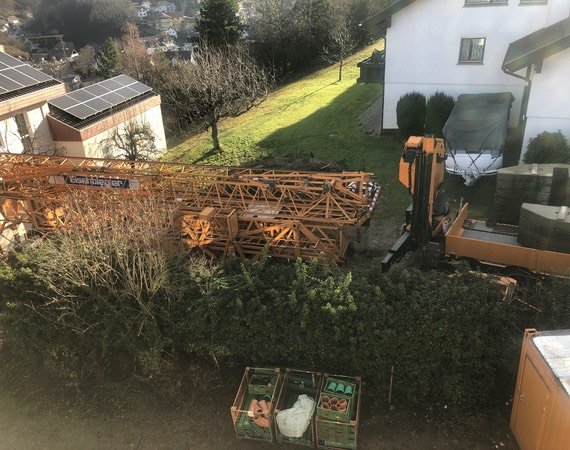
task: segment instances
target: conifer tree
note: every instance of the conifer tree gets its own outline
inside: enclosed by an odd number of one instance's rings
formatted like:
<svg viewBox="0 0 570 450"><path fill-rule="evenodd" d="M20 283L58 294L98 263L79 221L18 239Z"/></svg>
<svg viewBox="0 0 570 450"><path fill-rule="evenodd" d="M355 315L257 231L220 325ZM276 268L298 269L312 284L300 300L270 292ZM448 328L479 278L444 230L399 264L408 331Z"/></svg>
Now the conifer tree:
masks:
<svg viewBox="0 0 570 450"><path fill-rule="evenodd" d="M119 51L114 41L110 36L105 41L102 50L97 59L97 74L100 78L107 79L112 77L116 75L117 67L119 63Z"/></svg>
<svg viewBox="0 0 570 450"><path fill-rule="evenodd" d="M237 0L204 0L201 5L200 14L196 27L202 39L211 47L219 47L225 45L231 45L237 42L241 34L242 28L238 14L238 5Z"/></svg>

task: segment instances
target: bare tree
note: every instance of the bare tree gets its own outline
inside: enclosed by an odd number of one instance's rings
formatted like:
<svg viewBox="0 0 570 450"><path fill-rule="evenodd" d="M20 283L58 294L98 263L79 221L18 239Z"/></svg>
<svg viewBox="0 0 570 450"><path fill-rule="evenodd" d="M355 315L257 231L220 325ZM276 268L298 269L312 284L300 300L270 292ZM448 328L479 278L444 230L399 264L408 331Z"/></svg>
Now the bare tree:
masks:
<svg viewBox="0 0 570 450"><path fill-rule="evenodd" d="M47 321L87 343L88 358L107 360L108 347L112 346L121 353L128 351L136 358L140 352L151 352L159 359L163 347L162 328L168 320L169 311L184 300L184 281L188 276L188 253L176 232L176 207L160 197L139 195L128 192L119 193L106 189L88 189L70 193L57 205L64 213L62 226L51 233L48 238L35 248L34 259L37 263L37 276L44 288L38 294L43 301L29 303L29 307ZM113 342L101 342L107 338L112 338ZM146 357L140 363L144 366Z"/></svg>
<svg viewBox="0 0 570 450"><path fill-rule="evenodd" d="M196 54L194 64L187 63L177 65L176 70L172 72L174 79L167 101L178 105L187 110L187 117L194 121L203 121L211 130L214 151L221 151L219 139L218 124L219 120L224 117L237 116L259 104L266 98L269 92L272 77L270 73L256 64L245 48L238 46L231 46L223 48L213 48L205 46Z"/></svg>
<svg viewBox="0 0 570 450"><path fill-rule="evenodd" d="M89 45L86 45L79 50L79 55L74 63L76 68L82 75L87 76L91 74L94 69L96 60L96 52L93 46Z"/></svg>
<svg viewBox="0 0 570 450"><path fill-rule="evenodd" d="M341 1L333 6L333 16L335 20L331 21L331 27L328 42L323 51L323 58L332 64L339 63L339 73L338 82L342 81L342 72L345 58L356 48L357 44L352 35L351 26L352 19L349 6L345 1Z"/></svg>
<svg viewBox="0 0 570 450"><path fill-rule="evenodd" d="M150 160L156 158L160 152L157 148L155 142L156 137L149 123L138 119L132 119L122 126L115 127L110 133L108 137L102 141L102 146L104 157L116 157L134 161L137 160Z"/></svg>
<svg viewBox="0 0 570 450"><path fill-rule="evenodd" d="M152 80L153 67L151 64L151 57L147 53L145 44L141 41L138 29L133 23L126 23L122 29L123 34L121 40L122 51L120 57L120 64L122 72L131 76L142 82L148 82Z"/></svg>

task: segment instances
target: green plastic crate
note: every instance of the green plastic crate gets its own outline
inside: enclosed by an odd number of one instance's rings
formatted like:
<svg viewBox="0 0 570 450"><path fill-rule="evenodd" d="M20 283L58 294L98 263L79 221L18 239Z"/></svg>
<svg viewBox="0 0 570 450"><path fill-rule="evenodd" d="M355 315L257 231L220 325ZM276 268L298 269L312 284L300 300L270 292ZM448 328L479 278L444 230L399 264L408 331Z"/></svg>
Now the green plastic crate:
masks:
<svg viewBox="0 0 570 450"><path fill-rule="evenodd" d="M301 438L297 438L287 437L280 432L277 424L276 417L279 411L292 407L300 394L305 394L314 399L315 401L321 385L322 374L318 372L313 372L290 369L286 369L281 386L279 395L274 413L274 420L277 443L291 443L313 447L315 444L315 429L314 414L307 429Z"/></svg>
<svg viewBox="0 0 570 450"><path fill-rule="evenodd" d="M277 379L277 376L273 369L262 369L258 368L251 376L248 386L248 391L250 394L261 395L271 395L274 391ZM261 380L264 380L262 385Z"/></svg>
<svg viewBox="0 0 570 450"><path fill-rule="evenodd" d="M321 448L340 449L347 449L352 450L357 449L359 423L360 419L361 379L358 377L346 377L334 375L334 378L339 378L344 383L345 381L353 383L355 386L352 402L352 406L347 407L348 419L344 421L338 420L331 420L330 418L320 416L318 410L316 420L316 439L317 447ZM328 376L326 373L323 378L323 384L320 392L329 395L328 391L323 391Z"/></svg>
<svg viewBox="0 0 570 450"><path fill-rule="evenodd" d="M273 412L281 379L280 369L254 368L247 367L245 371L233 404L230 409L232 419L237 438L258 440L274 442ZM249 415L249 407L253 399L262 400L266 395L270 397L272 403L267 420L267 426L261 426L252 419ZM264 390L258 394L255 388L253 393L249 391L250 383L252 377L255 373L266 375L270 374L275 381L270 390Z"/></svg>
<svg viewBox="0 0 570 450"><path fill-rule="evenodd" d="M342 412L324 408L320 406L317 406L317 416L322 418L331 420L333 421L348 422L350 419L352 407L352 403L353 403L352 399L347 399L348 403L346 411Z"/></svg>

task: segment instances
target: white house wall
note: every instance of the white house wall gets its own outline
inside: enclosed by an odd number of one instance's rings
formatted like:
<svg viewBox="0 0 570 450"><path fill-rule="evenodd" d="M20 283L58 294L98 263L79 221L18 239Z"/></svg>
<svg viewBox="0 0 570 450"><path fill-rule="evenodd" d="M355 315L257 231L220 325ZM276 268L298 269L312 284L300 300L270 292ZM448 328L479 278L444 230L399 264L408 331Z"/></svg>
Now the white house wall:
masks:
<svg viewBox="0 0 570 450"><path fill-rule="evenodd" d="M0 135L2 150L11 153L22 153L24 149L18 131L16 123L13 117L10 117L0 121Z"/></svg>
<svg viewBox="0 0 570 450"><path fill-rule="evenodd" d="M510 118L510 126L517 126L525 82L502 72L501 67L505 54L510 43L534 31L568 17L570 10L570 0L549 0L548 4L530 5L520 5L518 0L510 0L509 5L464 7L464 0L418 0L392 16L391 27L387 29L386 44L386 61L383 128L388 129L397 129L396 106L400 96L412 91L419 91L428 97L439 90L455 97L463 93L480 93L511 92L515 98ZM486 37L483 64L458 64L461 38L473 38Z"/></svg>
<svg viewBox="0 0 570 450"><path fill-rule="evenodd" d="M55 146L52 138L51 133L47 119L47 116L49 112L49 108L47 104L45 104L40 107L31 109L25 114L27 122L33 134L33 141L35 149L41 152L48 152Z"/></svg>
<svg viewBox="0 0 570 450"><path fill-rule="evenodd" d="M544 131L556 131L561 130L570 140L570 90L569 86L570 66L570 48L544 60L541 72L532 74L532 83L527 111L527 119L522 147L521 158L526 150L529 140Z"/></svg>
<svg viewBox="0 0 570 450"><path fill-rule="evenodd" d="M71 142L59 141L55 144L65 149L65 154L70 156L104 158L103 148L106 140L112 135L114 128L111 128L81 142ZM167 151L166 141L160 105L157 105L128 120L117 125L119 132L123 131L126 124L132 121L137 121L141 123L148 123L155 137L155 145L159 153L163 153Z"/></svg>
<svg viewBox="0 0 570 450"><path fill-rule="evenodd" d="M13 153L22 153L24 150L14 116L19 114L23 114L34 148L39 152L46 152L53 149L54 144L46 117L49 111L46 103L26 110L16 111L13 115L0 121L0 141L4 150Z"/></svg>

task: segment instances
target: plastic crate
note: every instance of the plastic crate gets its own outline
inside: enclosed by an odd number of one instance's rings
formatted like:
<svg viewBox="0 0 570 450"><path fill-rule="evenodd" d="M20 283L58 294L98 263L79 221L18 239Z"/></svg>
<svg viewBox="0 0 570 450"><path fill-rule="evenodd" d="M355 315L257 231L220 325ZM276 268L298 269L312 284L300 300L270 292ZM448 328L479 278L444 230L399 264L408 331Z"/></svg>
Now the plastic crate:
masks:
<svg viewBox="0 0 570 450"><path fill-rule="evenodd" d="M276 417L279 411L287 409L293 406L299 395L305 394L317 401L317 397L322 383L322 374L318 372L303 371L288 368L285 372L274 412L274 419L276 439L278 443L290 443L314 447L315 443L315 430L314 413L311 418L309 426L301 438L296 438L287 437L281 433L277 424Z"/></svg>
<svg viewBox="0 0 570 450"><path fill-rule="evenodd" d="M352 377L324 375L317 406L317 416L334 421L348 422L352 414L354 408L356 387L356 380ZM346 408L343 412L332 408L333 407L327 408L323 407L322 399L324 395L332 399L336 398L337 402L344 400L346 403ZM329 388L332 382L334 387L340 384L345 388L349 386L351 390L342 390L340 391Z"/></svg>
<svg viewBox="0 0 570 450"><path fill-rule="evenodd" d="M322 393L326 393L328 395L334 395L346 398L354 398L355 393L355 389L356 383L355 378L350 377L338 376L330 376L325 375L323 378ZM347 392L343 391L341 392L333 390L329 390L329 386L332 381L335 385L342 384L346 387L347 385L352 387L352 392Z"/></svg>
<svg viewBox="0 0 570 450"><path fill-rule="evenodd" d="M279 368L253 368L247 367L245 371L233 404L230 409L232 419L237 438L249 439L274 442L274 435L273 414L282 377ZM250 405L253 400L261 401L266 397L271 403L267 417L254 415L250 410ZM253 375L268 376L271 381L270 385L261 390L255 388L250 392L250 383Z"/></svg>
<svg viewBox="0 0 570 450"><path fill-rule="evenodd" d="M334 378L351 382L355 385L352 401L352 405L349 409L350 413L347 421L332 420L329 418L319 416L319 409L317 412L317 416L315 420L316 427L316 443L318 448L343 449L356 449L358 440L358 432L360 417L361 393L361 381L360 377L347 377L334 375ZM323 390L324 386L329 375L324 373L321 392L328 392Z"/></svg>

